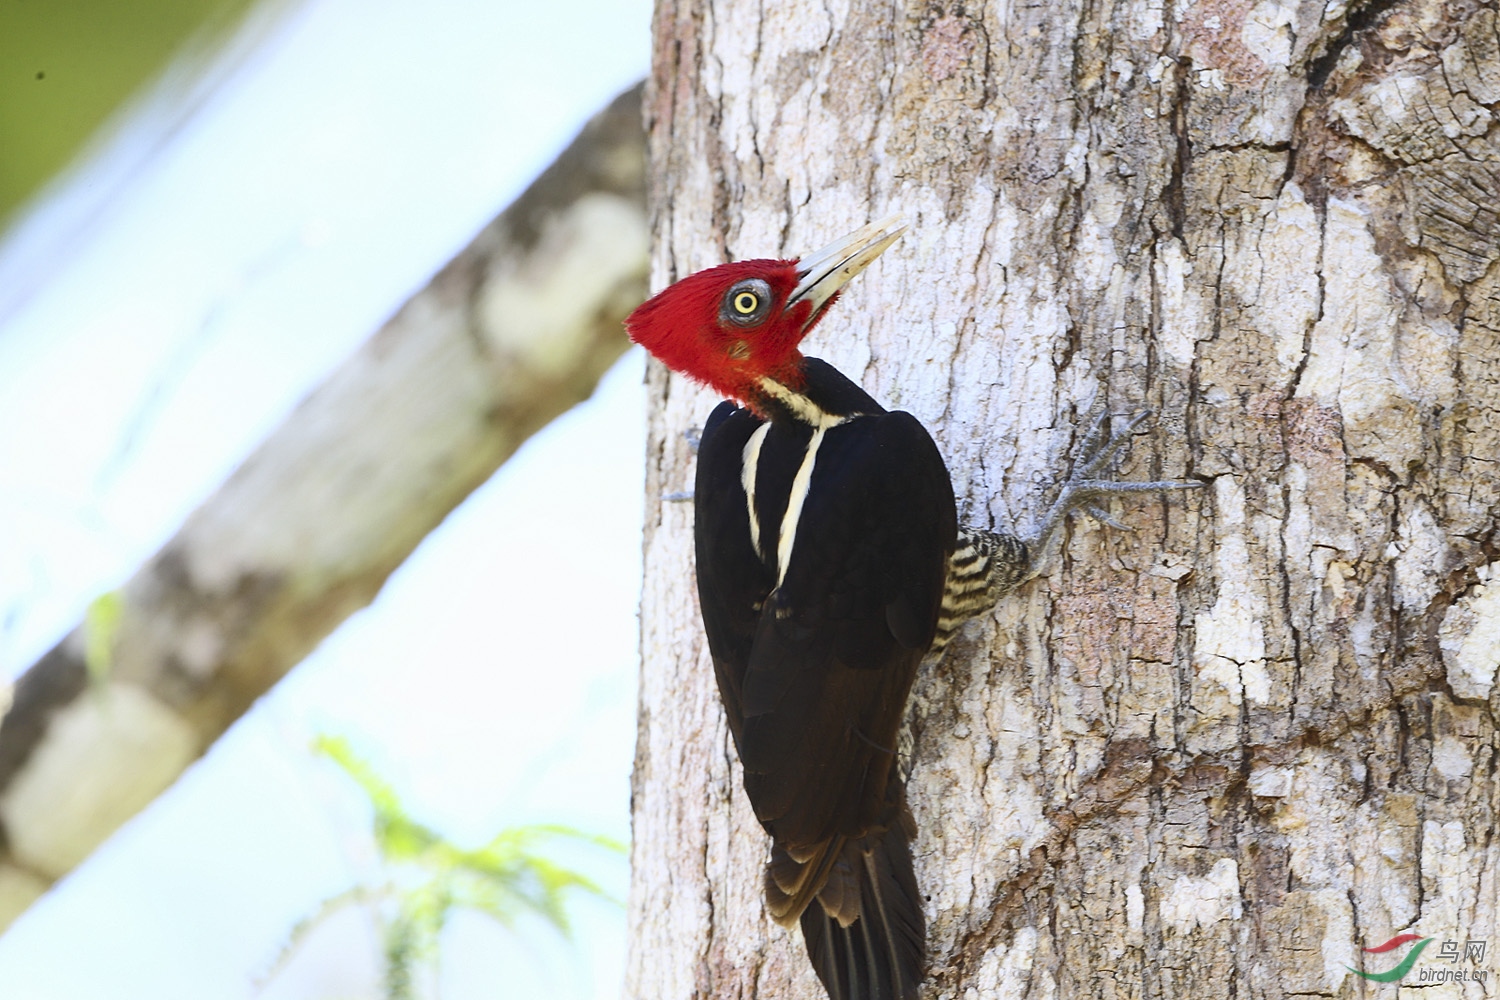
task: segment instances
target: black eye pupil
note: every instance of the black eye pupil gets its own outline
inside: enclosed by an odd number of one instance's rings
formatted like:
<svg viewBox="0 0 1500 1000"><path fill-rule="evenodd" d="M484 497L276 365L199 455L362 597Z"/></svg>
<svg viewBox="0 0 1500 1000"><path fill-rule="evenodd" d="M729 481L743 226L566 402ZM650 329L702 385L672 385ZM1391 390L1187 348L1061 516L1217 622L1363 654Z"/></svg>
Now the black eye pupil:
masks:
<svg viewBox="0 0 1500 1000"><path fill-rule="evenodd" d="M738 311L743 314L748 314L754 312L758 303L758 299L753 293L745 292L740 292L735 299L735 306Z"/></svg>

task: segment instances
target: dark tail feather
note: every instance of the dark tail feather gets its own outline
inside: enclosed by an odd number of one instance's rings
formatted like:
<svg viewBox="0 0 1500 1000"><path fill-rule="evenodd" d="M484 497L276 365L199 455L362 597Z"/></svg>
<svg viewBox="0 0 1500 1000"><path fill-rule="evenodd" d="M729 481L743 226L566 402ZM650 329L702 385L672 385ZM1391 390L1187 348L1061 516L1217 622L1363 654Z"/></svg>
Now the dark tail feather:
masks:
<svg viewBox="0 0 1500 1000"><path fill-rule="evenodd" d="M844 845L838 869L848 866L852 884L838 889L833 914L820 902L807 906L800 918L809 957L831 1000L916 1000L925 962L925 919L913 872L910 842L913 831L908 813L885 830ZM858 888L858 917L844 927L836 914L848 913L847 896L855 884Z"/></svg>
<svg viewBox="0 0 1500 1000"><path fill-rule="evenodd" d="M764 882L768 911L774 920L786 927L793 927L815 897L821 897L825 906L831 906L836 917L839 912L838 906L830 904L828 885L830 877L844 868L845 838L837 836L818 845L800 861L792 857L785 849L773 842L771 860L766 869ZM854 909L846 920L858 913L858 895L856 890L851 899Z"/></svg>

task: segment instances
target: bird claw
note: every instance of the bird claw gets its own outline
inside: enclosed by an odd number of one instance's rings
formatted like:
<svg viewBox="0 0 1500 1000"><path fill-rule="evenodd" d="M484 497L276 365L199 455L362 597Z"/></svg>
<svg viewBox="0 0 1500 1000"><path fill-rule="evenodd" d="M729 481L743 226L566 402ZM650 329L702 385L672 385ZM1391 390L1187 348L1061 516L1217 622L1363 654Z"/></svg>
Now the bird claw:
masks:
<svg viewBox="0 0 1500 1000"><path fill-rule="evenodd" d="M1109 512L1096 505L1090 505L1084 511L1095 520L1113 529L1125 531L1134 531L1135 529L1113 517Z"/></svg>
<svg viewBox="0 0 1500 1000"><path fill-rule="evenodd" d="M1082 469L1090 465L1097 456L1101 443L1107 440L1106 430L1111 414L1107 409L1100 412L1095 418L1076 449L1078 460L1078 468Z"/></svg>
<svg viewBox="0 0 1500 1000"><path fill-rule="evenodd" d="M1126 482L1097 478L1127 447L1136 429L1150 417L1152 411L1144 407L1125 418L1122 426L1111 428L1115 416L1107 410L1097 416L1076 449L1078 459L1034 536L1028 540L1028 548L1039 555L1070 514L1081 510L1107 526L1118 529L1131 530L1094 502L1115 494L1162 492L1202 487L1202 482L1173 480Z"/></svg>
<svg viewBox="0 0 1500 1000"><path fill-rule="evenodd" d="M1077 449L1078 462L1070 479L1093 479L1101 469L1105 468L1130 441L1136 428L1152 415L1150 408L1142 408L1130 415L1121 429L1110 431L1115 416L1105 409L1096 418Z"/></svg>
<svg viewBox="0 0 1500 1000"><path fill-rule="evenodd" d="M693 490L688 490L684 491L679 491L663 494L661 498L662 502L671 503L679 503L693 500L695 495Z"/></svg>

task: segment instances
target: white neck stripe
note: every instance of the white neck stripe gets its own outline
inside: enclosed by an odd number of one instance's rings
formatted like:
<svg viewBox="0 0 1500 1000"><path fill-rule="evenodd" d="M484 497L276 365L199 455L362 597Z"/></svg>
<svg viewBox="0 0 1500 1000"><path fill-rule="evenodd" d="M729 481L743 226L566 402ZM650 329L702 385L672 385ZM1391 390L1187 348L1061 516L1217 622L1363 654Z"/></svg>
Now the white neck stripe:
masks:
<svg viewBox="0 0 1500 1000"><path fill-rule="evenodd" d="M784 405L800 420L820 430L825 430L843 424L859 414L842 416L831 414L823 410L807 397L768 377L762 377L759 381L760 387L766 394Z"/></svg>

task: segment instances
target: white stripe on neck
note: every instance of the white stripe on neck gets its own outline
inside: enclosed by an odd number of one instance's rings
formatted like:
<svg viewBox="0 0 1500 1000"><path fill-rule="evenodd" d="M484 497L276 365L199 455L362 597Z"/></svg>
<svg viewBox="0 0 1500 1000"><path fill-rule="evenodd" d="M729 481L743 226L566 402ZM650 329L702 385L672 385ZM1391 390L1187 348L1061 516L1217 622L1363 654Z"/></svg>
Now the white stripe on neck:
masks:
<svg viewBox="0 0 1500 1000"><path fill-rule="evenodd" d="M854 414L842 416L829 413L823 410L809 398L768 377L762 377L759 381L760 388L769 396L781 403L799 420L821 431L837 426L848 421L859 414Z"/></svg>

